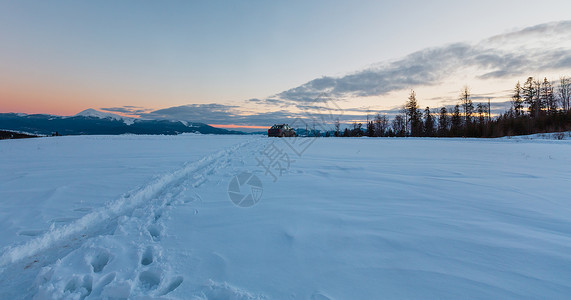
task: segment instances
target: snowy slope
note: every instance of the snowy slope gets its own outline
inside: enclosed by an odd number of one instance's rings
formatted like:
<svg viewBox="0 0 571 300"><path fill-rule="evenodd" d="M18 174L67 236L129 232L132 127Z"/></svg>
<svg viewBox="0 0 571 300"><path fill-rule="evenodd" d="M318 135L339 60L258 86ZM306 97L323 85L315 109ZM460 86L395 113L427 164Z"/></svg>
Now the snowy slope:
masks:
<svg viewBox="0 0 571 300"><path fill-rule="evenodd" d="M135 119L136 118L132 118L126 117L111 113L103 112L93 109L87 109L85 110L80 112L73 116L75 117L79 116L84 117L91 117L103 119L109 119L122 121L127 125L131 125L134 123Z"/></svg>
<svg viewBox="0 0 571 300"><path fill-rule="evenodd" d="M464 298L564 298L571 293L571 222L569 141L438 139L275 139L246 136L211 136L190 135L173 137L143 136L51 138L0 142L0 232L3 249L0 253L0 298L71 299L126 298L165 299L295 299ZM233 176L247 170L261 179L263 190L260 201L252 207L238 207L230 201L227 190ZM277 152L282 170L262 167Z"/></svg>

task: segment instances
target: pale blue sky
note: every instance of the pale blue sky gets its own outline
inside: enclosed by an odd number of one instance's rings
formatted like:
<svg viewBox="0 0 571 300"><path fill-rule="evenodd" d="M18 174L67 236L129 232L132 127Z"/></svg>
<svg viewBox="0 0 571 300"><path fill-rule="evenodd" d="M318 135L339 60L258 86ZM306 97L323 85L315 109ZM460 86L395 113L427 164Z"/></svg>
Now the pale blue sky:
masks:
<svg viewBox="0 0 571 300"><path fill-rule="evenodd" d="M86 108L134 106L151 109L158 109L189 104L219 103L239 105L243 101L253 98L265 99L323 76L340 77L360 71L380 62L398 61L410 54L431 47L443 47L456 42L480 43L489 37L544 23L568 19L571 15L571 1L281 1L0 1L0 111L40 112L72 114ZM441 89L443 94L458 88L444 85ZM558 45L545 45L554 49Z"/></svg>

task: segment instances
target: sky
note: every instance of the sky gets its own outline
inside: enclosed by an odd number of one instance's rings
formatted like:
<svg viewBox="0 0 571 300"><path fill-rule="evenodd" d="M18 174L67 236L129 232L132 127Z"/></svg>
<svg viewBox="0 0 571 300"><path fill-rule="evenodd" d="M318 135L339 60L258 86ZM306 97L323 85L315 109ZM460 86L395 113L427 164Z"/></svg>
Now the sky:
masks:
<svg viewBox="0 0 571 300"><path fill-rule="evenodd" d="M367 113L394 113L406 100L411 89L415 90L421 106L436 107L455 104L461 87L468 85L475 101L490 99L500 111L515 83L531 76L557 81L560 76L571 75L571 1L561 1L290 1L0 1L0 112L38 113L72 115L89 108L144 118L178 119L219 125L223 127L249 126L262 127L286 121L306 113L335 114L345 121L362 120Z"/></svg>

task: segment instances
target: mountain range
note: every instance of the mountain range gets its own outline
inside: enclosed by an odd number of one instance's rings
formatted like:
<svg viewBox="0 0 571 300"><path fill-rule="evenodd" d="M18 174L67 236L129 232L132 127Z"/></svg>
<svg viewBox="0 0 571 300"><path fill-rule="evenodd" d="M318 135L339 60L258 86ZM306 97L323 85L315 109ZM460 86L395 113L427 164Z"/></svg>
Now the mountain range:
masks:
<svg viewBox="0 0 571 300"><path fill-rule="evenodd" d="M116 114L103 112L93 109L88 109L72 116L61 116L42 114L0 113L0 129L5 130L35 134L40 135L106 135L129 134L162 134L171 135L183 133L222 134L244 134L241 132L222 129L213 127L203 123L199 123L176 120L148 120L125 117Z"/></svg>

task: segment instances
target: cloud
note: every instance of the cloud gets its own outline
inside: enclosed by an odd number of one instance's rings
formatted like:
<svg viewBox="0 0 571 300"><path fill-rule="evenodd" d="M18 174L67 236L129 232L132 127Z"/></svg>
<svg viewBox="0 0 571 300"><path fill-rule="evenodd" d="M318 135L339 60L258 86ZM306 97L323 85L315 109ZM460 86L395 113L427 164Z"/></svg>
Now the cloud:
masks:
<svg viewBox="0 0 571 300"><path fill-rule="evenodd" d="M275 98L268 98L264 99L252 98L245 101L247 102L256 104L271 105L282 107L284 108L291 104L291 102L289 101L284 100Z"/></svg>
<svg viewBox="0 0 571 300"><path fill-rule="evenodd" d="M571 69L571 21L537 25L514 32L495 36L475 44L457 43L441 47L424 49L406 56L402 59L377 65L342 77L320 77L302 85L280 93L271 98L302 103L313 103L324 97L338 98L378 96L419 86L429 86L438 85L457 72L468 69L476 69L475 78L484 79L509 78L553 70Z"/></svg>
<svg viewBox="0 0 571 300"><path fill-rule="evenodd" d="M237 117L236 116L235 110L238 106L233 106L218 104L191 104L189 105L179 106L162 109L139 115L144 119L151 119L183 120L197 122L205 122L223 124L222 121Z"/></svg>
<svg viewBox="0 0 571 300"><path fill-rule="evenodd" d="M311 127L314 125L322 129L332 129L335 119L339 118L341 123L349 123L355 120L361 121L366 118L365 114L368 110L360 108L342 109L332 106L305 106L301 112L295 113L285 110L278 110L269 112L249 113L245 113L241 111L239 106L218 104L194 104L167 108L154 111L147 113L142 113L138 115L144 119L169 120L180 120L192 122L197 122L209 124L232 125L263 126L270 126L277 123L286 123L291 124L300 128L306 126ZM378 113L394 116L399 111L387 110ZM378 112L377 111L371 113L371 117Z"/></svg>
<svg viewBox="0 0 571 300"><path fill-rule="evenodd" d="M513 44L520 46L520 44L527 44L535 42L538 45L542 44L542 40L564 40L568 37L571 26L571 20L564 21L545 23L532 26L519 30L502 34L496 35L484 40L483 43L500 45Z"/></svg>
<svg viewBox="0 0 571 300"><path fill-rule="evenodd" d="M276 123L285 123L296 118L298 116L284 110L280 110L271 112L251 113L247 114L240 110L239 106L218 104L195 104L166 108L138 115L144 119L175 120L182 120L192 122L197 122L210 124L233 125L243 125L266 126Z"/></svg>
<svg viewBox="0 0 571 300"><path fill-rule="evenodd" d="M467 57L471 50L470 46L463 44L455 44L442 48L428 49L411 54L403 59L384 65L363 70L340 78L324 77L313 80L301 86L283 92L277 95L281 99L299 102L313 102L325 96L336 98L353 97L361 97L383 95L393 91L401 90L420 85L433 85L439 83L441 79L453 69L462 63L462 58Z"/></svg>
<svg viewBox="0 0 571 300"><path fill-rule="evenodd" d="M121 107L100 108L100 110L110 112L115 112L127 114L132 115L139 115L145 113L149 111L149 109L143 107L135 106L123 106Z"/></svg>

